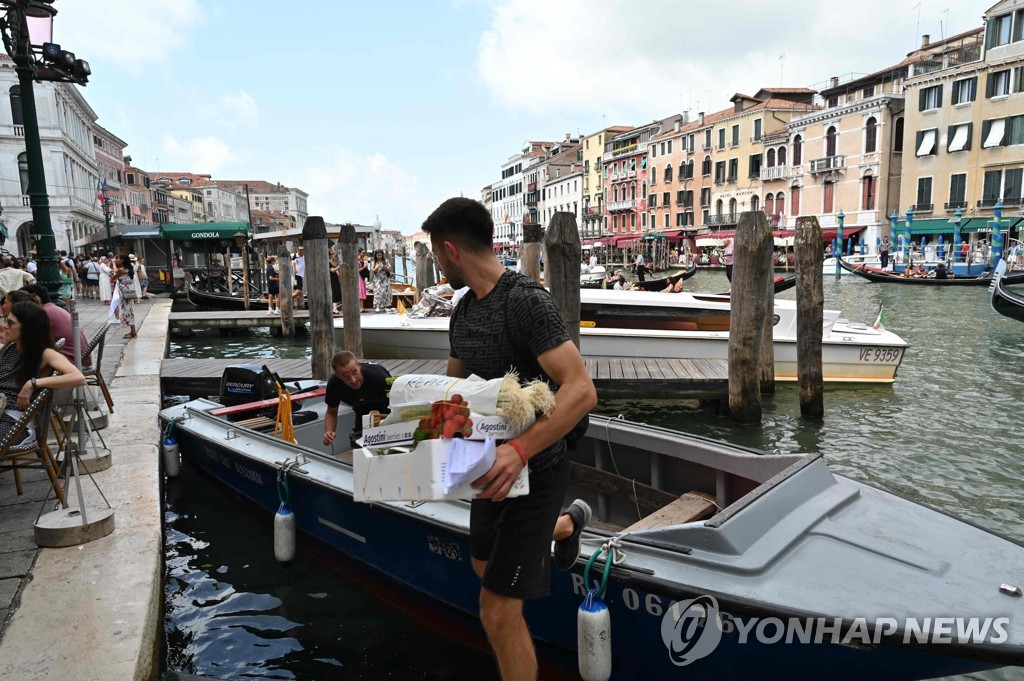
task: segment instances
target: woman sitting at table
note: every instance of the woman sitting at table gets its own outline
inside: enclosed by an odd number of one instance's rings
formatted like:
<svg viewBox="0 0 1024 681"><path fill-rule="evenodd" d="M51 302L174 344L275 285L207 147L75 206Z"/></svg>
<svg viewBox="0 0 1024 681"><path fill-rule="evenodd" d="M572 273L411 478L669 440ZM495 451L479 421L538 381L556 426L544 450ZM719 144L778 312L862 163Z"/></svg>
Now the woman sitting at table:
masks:
<svg viewBox="0 0 1024 681"><path fill-rule="evenodd" d="M54 349L48 316L40 306L33 302L22 301L12 305L4 324L4 345L0 352L0 439L6 437L13 429L29 405L38 388L73 388L85 385L85 377L64 355Z"/></svg>

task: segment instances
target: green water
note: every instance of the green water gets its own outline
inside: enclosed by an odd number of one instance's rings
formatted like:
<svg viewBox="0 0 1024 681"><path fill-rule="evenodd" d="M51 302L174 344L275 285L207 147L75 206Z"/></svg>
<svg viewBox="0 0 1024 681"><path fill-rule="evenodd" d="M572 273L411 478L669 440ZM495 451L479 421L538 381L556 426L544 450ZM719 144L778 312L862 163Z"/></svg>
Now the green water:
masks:
<svg viewBox="0 0 1024 681"><path fill-rule="evenodd" d="M826 416L820 423L801 420L796 387L781 384L776 395L765 402L761 427L739 427L690 401L612 401L599 404L599 412L773 451L823 453L835 472L879 485L908 498L922 501L1023 541L1021 480L1024 475L1024 448L1017 423L1024 404L1024 325L995 314L989 307L986 288L904 287L825 277L825 307L842 311L850 320L873 322L882 303L885 307L885 326L911 343L894 385L828 391L825 396ZM225 528L219 534L191 517L208 513L209 496L200 494L193 507L173 506L174 560L169 559L169 582L175 597L168 602L169 657L184 663L180 668L216 676L212 642L196 642L197 620L207 625L218 617L190 604L188 579L200 584L231 582L236 574L247 575L238 565L218 575L217 570L229 558L209 559L210 546L267 544L271 541L269 521L241 533ZM239 664L249 676L267 678L321 678L322 668L352 663L317 653L324 636L321 627L349 628L352 604L324 619L322 603L309 607L310 596L297 587L295 601L267 607L289 609L289 636L270 625L263 636L259 626L242 627L253 660ZM190 339L172 339L170 356L260 358L309 356L308 339L285 341L257 331L232 338L204 332ZM452 643L430 640L429 651L448 649L458 668L444 667L441 676L481 678L491 673L488 658ZM384 667L355 664L343 678L381 678L386 673L397 678L420 678L424 669L409 656ZM688 290L716 292L727 286L723 273L701 272L688 282ZM307 591L326 592L319 582L343 588L328 568L309 567L312 576ZM420 641L417 624L389 611L403 635ZM1024 679L1018 668L972 678ZM380 609L359 592L350 598L365 610L376 613ZM176 528L182 515L188 516L188 527ZM243 513L230 504L222 513Z"/></svg>

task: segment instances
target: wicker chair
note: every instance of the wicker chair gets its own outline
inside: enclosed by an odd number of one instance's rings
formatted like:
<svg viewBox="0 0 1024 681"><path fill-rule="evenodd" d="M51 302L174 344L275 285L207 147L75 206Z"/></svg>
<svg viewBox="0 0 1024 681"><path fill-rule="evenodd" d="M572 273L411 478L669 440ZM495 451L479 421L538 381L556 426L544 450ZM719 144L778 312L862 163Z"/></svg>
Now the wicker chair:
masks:
<svg viewBox="0 0 1024 681"><path fill-rule="evenodd" d="M88 385L99 387L104 397L110 413L114 412L114 403L101 371L103 354L106 334L111 324L107 322L102 326L88 343L83 356L92 353L92 367L84 367L83 371Z"/></svg>
<svg viewBox="0 0 1024 681"><path fill-rule="evenodd" d="M48 444L51 411L53 406L54 391L45 387L38 390L30 405L6 437L0 439L0 471L13 470L18 495L24 494L19 470L32 468L45 470L62 505L66 505L65 495L58 475L56 462ZM34 422L36 429L34 440L25 441L29 426Z"/></svg>

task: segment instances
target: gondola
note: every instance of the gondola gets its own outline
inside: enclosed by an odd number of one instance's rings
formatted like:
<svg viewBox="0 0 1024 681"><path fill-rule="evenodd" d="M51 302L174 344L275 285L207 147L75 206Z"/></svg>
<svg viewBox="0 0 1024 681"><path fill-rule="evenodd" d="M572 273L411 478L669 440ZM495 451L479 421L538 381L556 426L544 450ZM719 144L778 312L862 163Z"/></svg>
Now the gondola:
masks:
<svg viewBox="0 0 1024 681"><path fill-rule="evenodd" d="M1010 290L1008 284L1021 281L1024 275L1018 274L1009 277L1005 275L1005 262L1001 262L997 268L990 287L992 309L1002 315L1024 323L1024 295Z"/></svg>
<svg viewBox="0 0 1024 681"><path fill-rule="evenodd" d="M794 273L784 276L775 277L773 281L774 291L775 294L785 291L796 286L797 281L796 274ZM729 295L732 289L728 289L720 294L722 295Z"/></svg>
<svg viewBox="0 0 1024 681"><path fill-rule="evenodd" d="M932 277L906 277L879 269L862 265L853 266L841 259L838 262L843 269L870 281L878 283L885 282L931 286L981 286L988 285L993 280L990 270L976 276L947 274L946 278Z"/></svg>
<svg viewBox="0 0 1024 681"><path fill-rule="evenodd" d="M240 291L234 294L229 294L225 292L209 292L200 290L196 287L195 282L190 282L187 288L188 300L198 309L232 311L245 311L245 303ZM266 311L269 307L266 299L249 298L249 310Z"/></svg>
<svg viewBox="0 0 1024 681"><path fill-rule="evenodd" d="M671 281L673 283L680 278L685 281L693 276L697 271L697 266L692 263L687 269L674 271L664 277L642 281L633 282L633 290L660 291L664 291Z"/></svg>

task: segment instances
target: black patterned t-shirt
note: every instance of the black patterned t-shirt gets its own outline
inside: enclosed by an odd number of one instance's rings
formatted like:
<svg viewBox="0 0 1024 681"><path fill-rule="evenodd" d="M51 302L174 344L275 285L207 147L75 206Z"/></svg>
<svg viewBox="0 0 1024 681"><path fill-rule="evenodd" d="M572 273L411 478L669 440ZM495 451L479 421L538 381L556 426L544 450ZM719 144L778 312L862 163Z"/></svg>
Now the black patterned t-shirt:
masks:
<svg viewBox="0 0 1024 681"><path fill-rule="evenodd" d="M516 371L522 384L539 377L558 388L540 366L536 357L570 339L550 293L534 281L520 274L506 271L486 297L478 300L472 291L467 292L457 305L452 315L449 330L450 356L462 361L467 375L475 374L485 379L500 378L510 371ZM561 451L565 448L562 440L548 450Z"/></svg>

